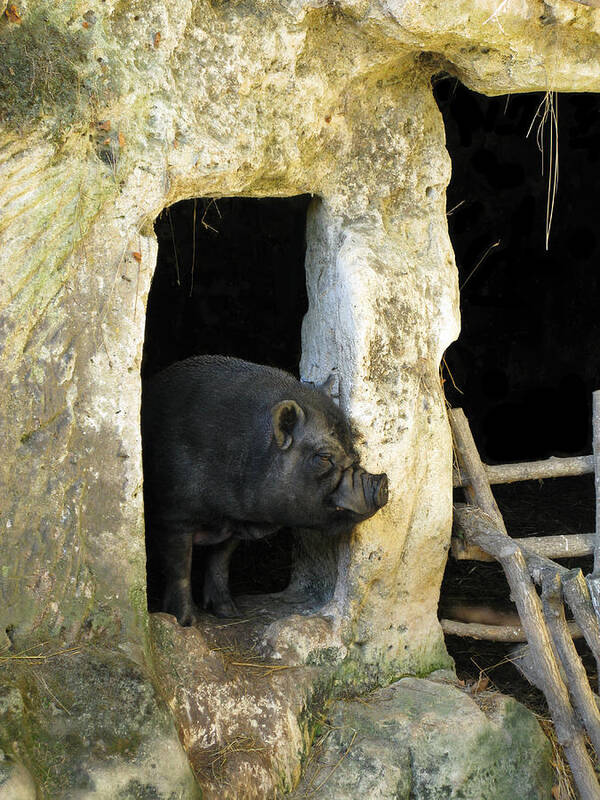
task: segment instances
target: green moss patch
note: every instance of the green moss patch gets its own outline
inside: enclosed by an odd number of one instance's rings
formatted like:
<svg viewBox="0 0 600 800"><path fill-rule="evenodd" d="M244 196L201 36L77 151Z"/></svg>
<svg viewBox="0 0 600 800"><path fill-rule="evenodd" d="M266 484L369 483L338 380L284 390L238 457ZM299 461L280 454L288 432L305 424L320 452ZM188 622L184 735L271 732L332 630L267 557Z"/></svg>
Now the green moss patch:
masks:
<svg viewBox="0 0 600 800"><path fill-rule="evenodd" d="M2 67L0 71L0 122L9 128L20 132L44 121L51 120L51 132L59 136L76 127L88 127L98 100L110 90L110 77L103 72L102 63L90 58L93 45L93 33L78 21L70 25L49 5L43 5L24 15L20 23L11 22L5 15L0 20L0 51L2 55Z"/></svg>
<svg viewBox="0 0 600 800"><path fill-rule="evenodd" d="M151 683L142 669L120 653L89 647L85 649L74 648L60 652L52 651L31 658L5 659L0 664L0 749L7 760L7 766L17 762L23 763L35 781L41 800L69 798L94 789L99 795L128 800L165 800L172 795L164 793L164 785L173 782L173 797L198 798L198 793L184 757L181 753L168 711L158 699ZM160 761L160 753L168 753L173 763L167 766Z"/></svg>

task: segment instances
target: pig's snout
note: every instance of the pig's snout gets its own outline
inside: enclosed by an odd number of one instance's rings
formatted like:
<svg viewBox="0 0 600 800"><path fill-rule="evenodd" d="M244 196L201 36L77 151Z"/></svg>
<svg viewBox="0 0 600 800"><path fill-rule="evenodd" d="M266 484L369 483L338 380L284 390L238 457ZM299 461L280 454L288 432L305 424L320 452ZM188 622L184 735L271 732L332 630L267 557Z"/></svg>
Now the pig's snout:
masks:
<svg viewBox="0 0 600 800"><path fill-rule="evenodd" d="M380 508L386 504L388 499L388 482L387 475L383 474L374 475L358 467L350 467L343 474L341 481L332 497L332 500L338 511L350 511L366 519L371 516Z"/></svg>
<svg viewBox="0 0 600 800"><path fill-rule="evenodd" d="M365 496L370 506L376 509L383 507L388 502L388 479L385 473L375 475L368 473L363 473L363 483Z"/></svg>
<svg viewBox="0 0 600 800"><path fill-rule="evenodd" d="M384 507L388 501L388 479L386 473L381 473L383 474L373 476L374 478L374 488L373 499L374 505L378 508Z"/></svg>

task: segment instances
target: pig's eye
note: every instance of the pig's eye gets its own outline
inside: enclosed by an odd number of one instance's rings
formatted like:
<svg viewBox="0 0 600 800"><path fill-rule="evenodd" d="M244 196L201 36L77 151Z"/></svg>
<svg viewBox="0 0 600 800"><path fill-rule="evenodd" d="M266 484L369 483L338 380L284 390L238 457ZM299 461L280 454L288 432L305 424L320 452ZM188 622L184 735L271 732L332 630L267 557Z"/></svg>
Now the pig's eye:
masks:
<svg viewBox="0 0 600 800"><path fill-rule="evenodd" d="M314 461L323 466L328 465L333 463L333 458L331 454L325 453L319 453L314 456Z"/></svg>

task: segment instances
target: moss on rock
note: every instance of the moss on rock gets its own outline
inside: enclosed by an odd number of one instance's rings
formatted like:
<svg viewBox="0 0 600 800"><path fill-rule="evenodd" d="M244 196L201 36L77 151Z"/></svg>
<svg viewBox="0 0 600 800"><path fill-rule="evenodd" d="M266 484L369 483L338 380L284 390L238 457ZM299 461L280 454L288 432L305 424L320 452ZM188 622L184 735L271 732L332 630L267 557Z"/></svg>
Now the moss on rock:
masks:
<svg viewBox="0 0 600 800"><path fill-rule="evenodd" d="M377 797L401 800L511 800L515 797L526 797L530 800L547 800L554 780L550 761L551 749L533 714L512 699L496 693L485 695L485 702L478 703L466 693L441 677L435 680L405 678L362 699L335 702L330 708L326 719L321 722L321 740L301 784L292 797L301 799L309 789L315 799L334 797L338 800L353 800L357 797ZM316 780L315 769L322 769L322 763L334 765L326 781Z"/></svg>
<svg viewBox="0 0 600 800"><path fill-rule="evenodd" d="M63 134L67 129L89 124L91 110L101 92L102 72L99 63L92 64L90 57L91 35L82 25L70 26L55 4L44 4L33 8L31 12L25 14L19 23L11 22L7 16L2 16L0 24L0 47L3 64L0 73L0 122L13 129L31 128L36 124L48 123L55 134Z"/></svg>
<svg viewBox="0 0 600 800"><path fill-rule="evenodd" d="M31 660L11 660L4 666L0 680L4 685L0 698L0 747L6 756L7 768L21 762L33 777L40 798L101 797L147 800L188 800L200 796L175 733L169 713L155 693L153 686L138 665L116 652L90 648L84 651L73 650L58 654L31 655Z"/></svg>

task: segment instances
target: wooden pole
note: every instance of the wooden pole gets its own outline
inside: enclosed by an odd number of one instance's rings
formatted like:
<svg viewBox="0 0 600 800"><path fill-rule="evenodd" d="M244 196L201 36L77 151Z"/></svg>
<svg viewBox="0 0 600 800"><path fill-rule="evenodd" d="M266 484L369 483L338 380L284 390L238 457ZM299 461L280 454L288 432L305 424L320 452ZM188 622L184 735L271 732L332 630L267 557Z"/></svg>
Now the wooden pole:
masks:
<svg viewBox="0 0 600 800"><path fill-rule="evenodd" d="M468 623L452 619L442 618L440 624L445 634L489 641L508 642L526 642L527 638L522 625L497 625L478 623ZM568 626L569 635L574 638L579 638L584 635L578 625L571 622Z"/></svg>
<svg viewBox="0 0 600 800"><path fill-rule="evenodd" d="M600 625L592 604L588 585L580 568L565 572L562 576L562 584L563 594L574 616L580 627L588 645L595 658L599 684L600 686Z"/></svg>
<svg viewBox="0 0 600 800"><path fill-rule="evenodd" d="M502 516L494 498L482 463L473 439L467 419L462 409L455 408L449 411L455 449L458 455L461 471L468 479L464 487L465 493L470 503L476 506L493 518L500 530L507 533Z"/></svg>
<svg viewBox="0 0 600 800"><path fill-rule="evenodd" d="M536 553L529 551L525 545L521 544L520 548L525 558L530 575L536 583L541 585L544 571L551 568L561 576L563 595L570 608L578 627L582 633L596 661L599 683L600 687L600 624L593 607L588 586L580 568L569 570ZM465 528L463 521L463 512L468 506L461 504L455 504L454 508L455 516L455 523L465 536L465 546L480 549L470 540L470 529Z"/></svg>
<svg viewBox="0 0 600 800"><path fill-rule="evenodd" d="M594 473L594 455L563 458L553 457L540 461L498 465L483 465L489 484L502 484L520 481L583 475ZM454 471L453 484L455 488L465 486L467 482L466 476L459 471Z"/></svg>
<svg viewBox="0 0 600 800"><path fill-rule="evenodd" d="M539 684L546 698L559 742L563 747L582 800L600 800L600 787L586 749L585 738L570 702L568 691L563 680L551 637L545 622L540 599L531 580L527 563L521 550L508 536L502 517L496 504L465 415L460 409L453 409L450 414L455 446L461 470L469 476L465 492L470 501L479 508L466 507L462 509L461 523L467 534L467 540L494 556L501 564L510 587L511 597L517 608L527 638L532 663L539 678ZM554 571L564 569L537 555L538 562L546 560Z"/></svg>
<svg viewBox="0 0 600 800"><path fill-rule="evenodd" d="M593 432L593 450L595 485L596 511L596 522L594 558L594 568L592 574L586 577L594 609L598 618L600 619L600 391L595 391L592 396L593 402L592 424Z"/></svg>
<svg viewBox="0 0 600 800"><path fill-rule="evenodd" d="M592 397L593 402L592 417L593 439L593 453L594 467L595 489L596 511L595 517L596 523L595 529L596 537L596 543L594 555L594 575L600 574L600 391L594 391Z"/></svg>
<svg viewBox="0 0 600 800"><path fill-rule="evenodd" d="M499 530L494 519L480 509L464 505L460 510L461 524L468 535L468 540L490 553L501 563L510 587L511 598L516 605L529 646L529 664L535 673L535 679L531 681L542 690L546 698L559 742L563 747L582 800L600 800L600 787L586 749L584 735L570 702L569 696L554 649L554 645L544 620L540 599L532 584L523 553L507 534Z"/></svg>
<svg viewBox="0 0 600 800"><path fill-rule="evenodd" d="M551 561L543 555L530 550L526 542L520 540L519 545L525 557L529 571L536 583L540 584L543 570L549 567L559 571L563 580L563 594L596 660L600 691L600 631L598 610L600 606L600 581L588 576L586 586L579 570L569 572L566 568ZM473 504L479 505L479 499L485 500L495 515L501 516L493 497L488 482L486 491L484 484L486 479L485 468L480 459L466 418L462 409L450 409L450 417L457 454L464 475L471 475L473 467L480 476L475 487L466 486L465 492ZM600 459L600 390L593 394L594 408L593 421L595 458ZM597 520L600 513L599 468L595 473L596 487L596 508ZM461 546L463 552L469 549L483 552L474 541L465 538ZM457 503L454 508L455 523L460 531L461 525L461 515L460 507ZM594 544L599 541L598 521ZM598 604L594 604L594 592L598 600ZM502 521L502 530L506 530ZM492 503L488 502L491 495Z"/></svg>
<svg viewBox="0 0 600 800"><path fill-rule="evenodd" d="M545 619L566 675L568 691L577 712L586 729L598 757L600 757L600 714L583 665L574 645L566 621L562 599L561 578L555 570L548 569L544 571L542 579L542 605Z"/></svg>
<svg viewBox="0 0 600 800"><path fill-rule="evenodd" d="M525 548L530 552L552 559L557 558L580 557L594 554L595 540L595 534L564 534L566 535L536 536L513 539L518 545ZM466 545L464 541L454 536L451 542L452 554L458 560L468 560L491 561L492 557L484 553L481 549Z"/></svg>

